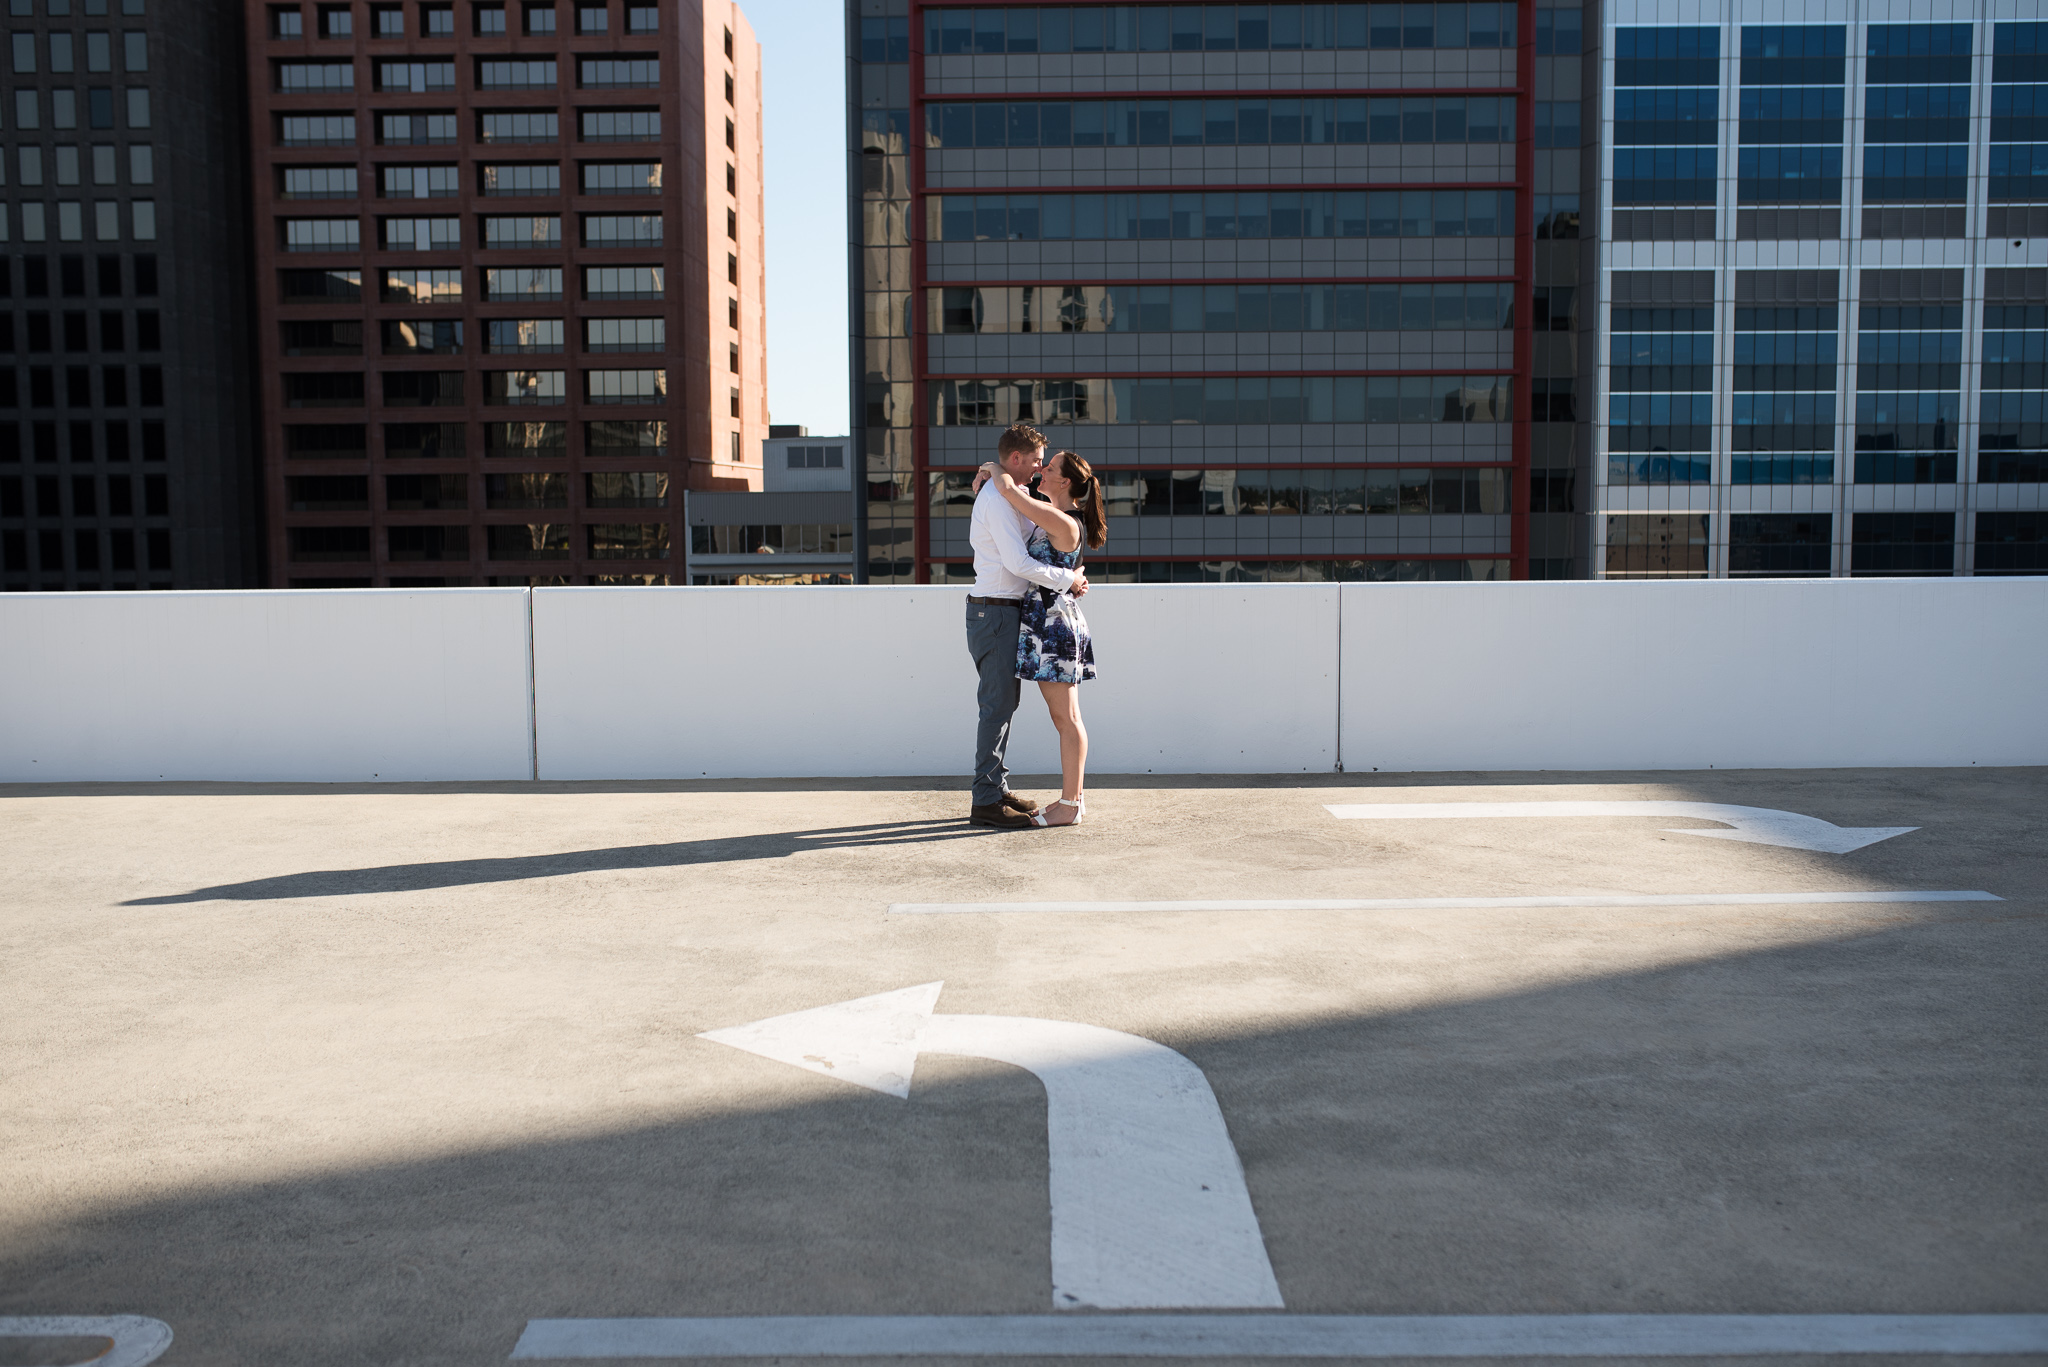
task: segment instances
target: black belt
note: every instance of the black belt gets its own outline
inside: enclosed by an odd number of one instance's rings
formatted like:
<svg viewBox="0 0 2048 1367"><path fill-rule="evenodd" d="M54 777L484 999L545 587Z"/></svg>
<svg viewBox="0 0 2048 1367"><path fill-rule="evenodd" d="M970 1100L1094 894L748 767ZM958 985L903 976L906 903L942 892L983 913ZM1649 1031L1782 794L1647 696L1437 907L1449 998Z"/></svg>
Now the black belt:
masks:
<svg viewBox="0 0 2048 1367"><path fill-rule="evenodd" d="M1021 609L1023 603L1021 599L998 597L983 597L969 596L966 601L969 605L984 606L997 606L1017 608Z"/></svg>

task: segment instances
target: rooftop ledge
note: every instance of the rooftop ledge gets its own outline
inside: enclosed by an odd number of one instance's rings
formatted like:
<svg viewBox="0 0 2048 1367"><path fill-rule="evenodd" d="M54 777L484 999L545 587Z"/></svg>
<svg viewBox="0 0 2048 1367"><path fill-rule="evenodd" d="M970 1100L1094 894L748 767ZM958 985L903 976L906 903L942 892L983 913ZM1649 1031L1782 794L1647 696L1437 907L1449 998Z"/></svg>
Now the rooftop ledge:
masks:
<svg viewBox="0 0 2048 1367"><path fill-rule="evenodd" d="M0 608L10 667L0 674L0 782L349 782L861 778L966 773L975 717L960 587L559 588L4 595ZM1085 599L1102 676L1082 689L1094 773L1144 775L1656 770L2048 765L2048 578L1100 586ZM1050 729L1027 688L1010 760L1020 773L1057 770Z"/></svg>

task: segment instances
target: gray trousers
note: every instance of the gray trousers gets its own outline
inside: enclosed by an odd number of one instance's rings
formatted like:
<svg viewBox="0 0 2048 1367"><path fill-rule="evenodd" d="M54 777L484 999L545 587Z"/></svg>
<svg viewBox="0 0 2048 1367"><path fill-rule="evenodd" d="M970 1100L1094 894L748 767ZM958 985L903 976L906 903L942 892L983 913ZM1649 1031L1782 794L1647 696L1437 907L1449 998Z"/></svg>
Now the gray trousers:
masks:
<svg viewBox="0 0 2048 1367"><path fill-rule="evenodd" d="M966 609L966 630L968 647L978 673L978 718L973 777L972 805L981 806L998 805L1009 788L1005 758L1011 723L1020 698L1020 682L1016 675L1016 656L1022 606L997 606L969 603Z"/></svg>

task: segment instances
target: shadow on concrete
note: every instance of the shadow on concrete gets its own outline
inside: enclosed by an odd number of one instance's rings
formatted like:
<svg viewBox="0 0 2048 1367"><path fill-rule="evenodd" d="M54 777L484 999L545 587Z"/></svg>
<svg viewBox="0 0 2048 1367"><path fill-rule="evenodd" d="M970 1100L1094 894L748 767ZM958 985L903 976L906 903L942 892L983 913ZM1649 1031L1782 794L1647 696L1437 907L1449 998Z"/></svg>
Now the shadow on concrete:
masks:
<svg viewBox="0 0 2048 1367"><path fill-rule="evenodd" d="M2040 915L1996 908L1927 918L1856 936L1418 1010L1245 1034L1160 1034L1206 1071L1240 1150L1282 1291L1297 1313L2038 1312L2048 1309L2048 1178L2038 1147L2048 1109L2038 1028L2048 1016ZM674 1045L687 1065L734 1087L733 1104L629 1129L573 1134L574 1116L537 1121L530 1140L223 1187L12 1228L0 1242L0 1313L152 1314L180 1336L164 1364L498 1364L530 1316L1049 1312L1044 1094L1028 1073L927 1057L907 1103L813 1077L690 1036L733 1021L714 981L679 996ZM1302 971L1332 973L1375 947L1364 925ZM1013 1013L1087 1019L1085 1002L1004 1001ZM1213 983L1193 970L1174 988L1196 1002Z"/></svg>
<svg viewBox="0 0 2048 1367"><path fill-rule="evenodd" d="M315 870L126 901L124 906L160 906L220 900L251 901L430 890L596 872L785 858L796 854L829 850L907 846L1004 834L991 828L968 826L964 820L920 820L543 854L412 863L353 869Z"/></svg>

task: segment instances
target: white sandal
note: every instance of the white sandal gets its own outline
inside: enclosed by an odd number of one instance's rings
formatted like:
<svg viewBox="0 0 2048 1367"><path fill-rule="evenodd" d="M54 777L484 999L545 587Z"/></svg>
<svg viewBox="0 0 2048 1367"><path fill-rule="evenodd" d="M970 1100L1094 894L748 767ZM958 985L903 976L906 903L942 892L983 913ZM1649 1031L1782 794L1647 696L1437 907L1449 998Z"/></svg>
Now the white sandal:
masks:
<svg viewBox="0 0 2048 1367"><path fill-rule="evenodd" d="M1056 799L1046 804L1046 808L1032 815L1033 823L1041 828L1052 825L1046 819L1044 812L1052 806L1067 806L1075 809L1075 815L1072 821L1060 825L1079 825L1086 812L1085 793L1072 800L1064 799Z"/></svg>

